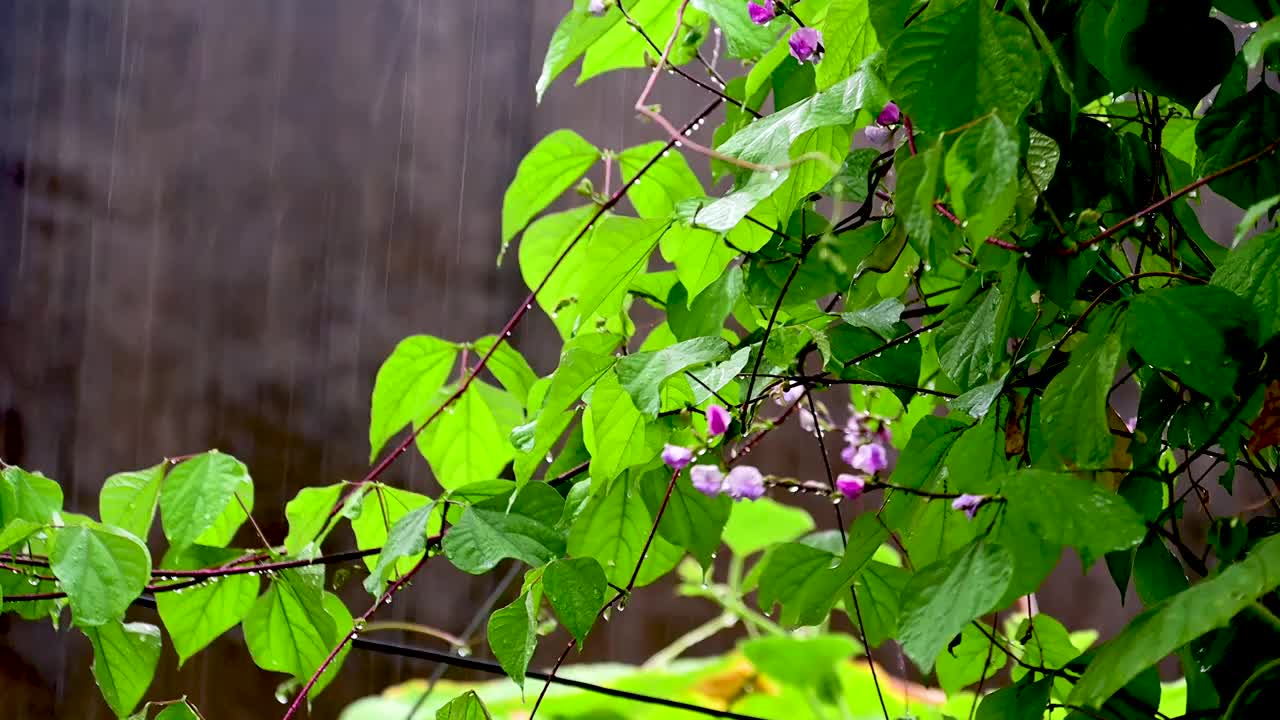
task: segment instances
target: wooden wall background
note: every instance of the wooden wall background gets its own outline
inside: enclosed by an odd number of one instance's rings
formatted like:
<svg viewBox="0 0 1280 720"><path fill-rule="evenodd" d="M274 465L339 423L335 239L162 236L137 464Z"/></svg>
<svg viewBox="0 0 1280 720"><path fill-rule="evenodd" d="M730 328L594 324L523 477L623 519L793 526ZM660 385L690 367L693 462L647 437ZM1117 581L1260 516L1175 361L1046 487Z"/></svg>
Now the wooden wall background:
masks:
<svg viewBox="0 0 1280 720"><path fill-rule="evenodd" d="M357 478L366 470L368 400L377 367L400 338L418 331L464 340L496 331L525 293L513 261L496 268L502 193L524 151L553 128L572 127L600 146L618 149L661 137L630 110L644 79L636 74L612 74L576 90L565 76L538 107L531 92L546 44L568 0L0 0L0 455L60 480L73 510L95 512L99 484L112 472L151 465L161 458L216 446L247 461L257 485L257 519L269 536L284 537L283 504L303 486ZM0 618L0 715L19 718L109 718L89 672L89 645L77 632ZM231 634L179 670L168 648L149 698L189 696L211 718L268 717L279 711L272 694L280 678L255 669L238 636ZM710 608L655 588L594 637L582 659L640 661L712 613ZM389 612L460 633L498 579L465 577L441 562ZM1115 628L1124 618L1098 614L1114 605L1105 571L1081 585L1076 561L1066 561L1040 603L1074 627ZM350 700L434 668L355 652L339 680L319 698L314 716L331 719ZM821 470L802 436L778 433L760 463L816 476ZM514 339L541 373L553 369L556 345L549 321L528 321ZM656 97L675 118L705 103L696 90L663 79ZM407 456L386 479L412 490L434 492L424 460ZM1216 237L1230 232L1229 217L1209 222ZM348 597L355 608L369 601L357 587ZM539 657L560 651L558 636Z"/></svg>

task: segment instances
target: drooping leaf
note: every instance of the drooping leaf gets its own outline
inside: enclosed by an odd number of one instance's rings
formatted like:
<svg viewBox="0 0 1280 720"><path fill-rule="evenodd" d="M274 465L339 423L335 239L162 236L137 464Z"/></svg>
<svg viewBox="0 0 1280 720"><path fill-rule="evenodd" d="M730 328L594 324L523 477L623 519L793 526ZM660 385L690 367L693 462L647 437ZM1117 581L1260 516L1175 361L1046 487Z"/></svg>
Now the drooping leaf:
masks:
<svg viewBox="0 0 1280 720"><path fill-rule="evenodd" d="M589 8L589 0L574 0L574 6L558 25L550 41L535 88L537 101L541 102L544 94L554 80L580 57L594 43L622 19L622 13L613 7L598 17Z"/></svg>
<svg viewBox="0 0 1280 720"><path fill-rule="evenodd" d="M1040 91L1043 69L1031 35L1027 27L1008 15L994 12L992 4L978 0L965 0L934 16L915 20L893 40L886 49L888 83L895 99L921 130L934 133L956 128L987 113L995 112L1007 124L1012 124Z"/></svg>
<svg viewBox="0 0 1280 720"><path fill-rule="evenodd" d="M619 153L616 158L623 182L629 182L647 167L641 182L632 185L626 194L641 218L663 219L671 217L677 204L687 198L704 196L702 185L680 152L663 151L667 144L661 140L629 148Z"/></svg>
<svg viewBox="0 0 1280 720"><path fill-rule="evenodd" d="M546 136L525 154L517 169L515 177L504 195L502 214L502 243L504 249L519 232L525 228L532 219L572 186L600 157L600 151L572 130L560 129Z"/></svg>
<svg viewBox="0 0 1280 720"><path fill-rule="evenodd" d="M815 79L819 90L826 89L852 75L861 65L864 60L876 52L880 46L870 19L870 0L832 0L827 9L826 16L820 28L823 33L825 53L822 60L816 67ZM868 108L876 113L879 109Z"/></svg>
<svg viewBox="0 0 1280 720"><path fill-rule="evenodd" d="M752 502L734 503L723 532L724 541L736 555L745 556L777 544L794 541L814 529L814 520L808 512L779 503L765 497Z"/></svg>
<svg viewBox="0 0 1280 720"><path fill-rule="evenodd" d="M342 483L320 487L307 487L300 490L296 496L286 504L285 514L289 524L289 532L285 540L286 552L290 555L300 555L308 545L321 543L326 533L327 526L331 526L330 513L341 497L346 486Z"/></svg>
<svg viewBox="0 0 1280 720"><path fill-rule="evenodd" d="M1123 498L1105 490L1095 483L1071 475L1026 469L1005 477L1000 491L1008 503L1006 522L1024 524L1030 533L1045 543L1075 547L1097 557L1107 552L1135 547L1147 533L1142 519Z"/></svg>
<svg viewBox="0 0 1280 720"><path fill-rule="evenodd" d="M145 623L123 623L117 620L95 627L82 628L93 646L92 672L103 697L116 716L120 718L128 716L142 699L154 676L161 650L161 634L159 628Z"/></svg>
<svg viewBox="0 0 1280 720"><path fill-rule="evenodd" d="M171 470L164 481L160 499L163 527L172 547L181 548L193 543L216 523L230 505L235 503L234 496L248 476L247 468L235 458L215 450L184 460Z"/></svg>
<svg viewBox="0 0 1280 720"><path fill-rule="evenodd" d="M975 716L977 720L1038 720L1044 716L1053 682L1051 677L1032 682L1029 679L1009 687L997 691L983 698Z"/></svg>
<svg viewBox="0 0 1280 720"><path fill-rule="evenodd" d="M1212 285L1228 289L1249 303L1263 320L1261 340L1265 342L1280 332L1280 233L1274 231L1259 235L1230 253L1224 262L1219 265L1211 280Z"/></svg>
<svg viewBox="0 0 1280 720"><path fill-rule="evenodd" d="M369 434L371 463L376 457L388 439L408 425L421 423L433 407L433 401L443 386L454 365L458 350L455 344L428 335L415 335L402 340L378 371L372 396Z"/></svg>
<svg viewBox="0 0 1280 720"><path fill-rule="evenodd" d="M1208 175L1261 152L1280 137L1280 94L1263 83L1237 98L1216 101L1196 127L1195 138L1201 153L1199 172ZM1280 193L1280 158L1272 151L1236 171L1220 177L1209 183L1209 187L1240 207L1246 208L1266 198Z"/></svg>
<svg viewBox="0 0 1280 720"><path fill-rule="evenodd" d="M770 23L762 26L754 24L744 9L745 4L736 0L694 0L693 6L707 13L723 33L725 40L725 51L728 56L745 60L757 60L766 53L778 42L779 34L778 23Z"/></svg>
<svg viewBox="0 0 1280 720"><path fill-rule="evenodd" d="M379 483L372 483L367 489L361 502L359 514L351 520L351 526L356 539L356 547L361 550L381 548L386 544L390 529L409 513L432 502L431 498L410 491L402 490ZM415 555L403 558L397 563L396 572L402 574L410 571L419 558ZM368 557L363 560L371 572L379 562L379 557ZM439 520L437 516L428 528L428 533L439 532Z"/></svg>
<svg viewBox="0 0 1280 720"><path fill-rule="evenodd" d="M595 494L573 523L569 531L568 552L573 557L594 557L604 570L609 583L626 588L641 558L641 554L653 524L653 518L645 504L624 477L615 480L607 488ZM664 575L673 568L683 555L682 551L660 536L655 536L637 576L636 586L644 586Z"/></svg>
<svg viewBox="0 0 1280 720"><path fill-rule="evenodd" d="M489 619L487 631L489 645L504 670L519 687L523 688L527 667L536 647L535 628L537 624L537 608L534 594L526 592L517 597L512 603L493 612Z"/></svg>
<svg viewBox="0 0 1280 720"><path fill-rule="evenodd" d="M584 557L555 560L545 568L542 574L544 593L560 621L569 633L582 644L604 604L607 582L603 569L594 558Z"/></svg>
<svg viewBox="0 0 1280 720"><path fill-rule="evenodd" d="M967 686L992 677L1001 671L1009 661L1008 654L988 636L993 634L992 629L983 624L986 635L972 624L967 624L960 633L960 643L949 646L938 656L936 670L940 686L949 694L955 694Z"/></svg>
<svg viewBox="0 0 1280 720"><path fill-rule="evenodd" d="M1251 305L1225 288L1213 286L1183 286L1153 290L1140 294L1132 301L1126 314L1126 338L1143 360L1158 368L1174 373L1189 386L1213 398L1219 399L1231 395L1238 370L1227 354L1224 330L1233 327L1255 328L1257 324ZM1187 342L1183 333L1194 332L1194 342Z"/></svg>
<svg viewBox="0 0 1280 720"><path fill-rule="evenodd" d="M557 527L565 502L554 489L544 484L530 484L519 490L512 501L509 493L472 505L444 537L443 546L446 556L459 569L472 574L481 574L490 570L504 558L513 558L534 566L539 566L565 554L565 537Z"/></svg>
<svg viewBox="0 0 1280 720"><path fill-rule="evenodd" d="M59 484L39 473L31 473L15 466L8 466L0 470L0 528L15 519L20 519L41 525L50 524L54 513L60 511L63 505L63 493Z"/></svg>
<svg viewBox="0 0 1280 720"><path fill-rule="evenodd" d="M973 242L982 242L999 228L1013 211L1018 191L1018 144L1013 134L998 115L993 115L964 131L956 140L947 154L944 173L957 214L963 221L963 230Z"/></svg>
<svg viewBox="0 0 1280 720"><path fill-rule="evenodd" d="M938 342L939 364L962 390L968 390L981 384L989 378L1003 352L998 346L995 334L997 313L1001 303L1002 295L999 286L994 286L980 297L976 298L948 318L939 330Z"/></svg>
<svg viewBox="0 0 1280 720"><path fill-rule="evenodd" d="M350 632L352 626L350 615L337 597L322 589L324 571L317 566L279 571L265 594L259 597L243 621L245 642L255 663L264 670L286 673L304 682L318 669L344 634ZM314 698L332 678L341 666L348 645L323 674L311 691L310 697Z"/></svg>
<svg viewBox="0 0 1280 720"><path fill-rule="evenodd" d="M431 425L418 436L418 447L429 462L437 482L446 489L453 489L479 481L493 479L514 456L515 451L508 439L512 429L523 419L521 411L511 394L475 380L468 389Z"/></svg>
<svg viewBox="0 0 1280 720"><path fill-rule="evenodd" d="M180 666L214 640L240 623L253 607L259 591L259 578L255 575L241 573L221 577L193 587L186 588L181 592L160 592L155 595L157 608L179 659ZM190 547L181 553L166 558L166 569L193 570L220 566L241 556L241 552L229 549L211 548L196 545Z"/></svg>
<svg viewBox="0 0 1280 720"><path fill-rule="evenodd" d="M903 592L900 641L907 656L924 672L931 670L937 657L951 639L972 620L990 611L1003 595L1012 575L1012 559L1005 549L979 540L951 556L918 571L911 579Z"/></svg>
<svg viewBox="0 0 1280 720"><path fill-rule="evenodd" d="M745 641L740 646L743 653L758 670L781 682L804 688L818 688L833 681L837 664L860 652L861 648L858 642L846 635L824 634L807 638L797 638L785 636L768 636Z"/></svg>
<svg viewBox="0 0 1280 720"><path fill-rule="evenodd" d="M710 567L712 558L720 544L721 534L729 517L733 502L725 495L709 497L695 489L688 478L688 473L682 473L668 498L665 493L669 484L670 472L666 467L641 475L639 479L639 491L650 511L655 517L666 501L658 527L659 534L673 544L690 552L705 568Z"/></svg>
<svg viewBox="0 0 1280 720"><path fill-rule="evenodd" d="M92 522L56 528L49 556L50 567L67 596L75 623L82 628L104 625L121 619L131 602L141 594L150 576L151 558L145 545L127 532Z"/></svg>
<svg viewBox="0 0 1280 720"><path fill-rule="evenodd" d="M1254 602L1259 596L1280 586L1280 537L1272 536L1258 543L1245 559L1230 566L1215 577L1203 581L1150 608L1136 618L1115 637L1102 646L1069 696L1069 703L1097 707L1141 672L1189 642L1213 629L1227 625L1233 617Z"/></svg>
<svg viewBox="0 0 1280 720"><path fill-rule="evenodd" d="M104 524L117 526L144 540L147 538L154 518L166 464L162 463L148 469L114 474L105 481L99 497L99 513Z"/></svg>
<svg viewBox="0 0 1280 720"><path fill-rule="evenodd" d="M410 511L403 516L391 527L378 558L377 564L365 580L364 585L365 589L376 597L384 591L384 586L393 567L403 558L420 554L425 550L428 526L435 504L427 504Z"/></svg>
<svg viewBox="0 0 1280 720"><path fill-rule="evenodd" d="M1051 449L1067 462L1079 468L1103 467L1109 461L1114 441L1108 426L1108 397L1121 357L1120 335L1108 331L1108 326L1103 325L1072 352L1069 365L1048 384L1040 406L1040 425Z"/></svg>
<svg viewBox="0 0 1280 720"><path fill-rule="evenodd" d="M492 351L497 340L495 336L485 336L473 343L473 349L481 357L490 355L485 367L521 405L527 407L531 388L539 378L522 355L508 342L504 342Z"/></svg>
<svg viewBox="0 0 1280 720"><path fill-rule="evenodd" d="M455 698L435 712L435 720L492 720L492 716L475 691L470 690Z"/></svg>
<svg viewBox="0 0 1280 720"><path fill-rule="evenodd" d="M657 425L651 425L636 407L631 396L621 386L615 373L605 373L594 387L587 413L583 417L584 438L585 446L591 454L591 476L602 481L610 481L630 467L650 461L660 449L662 438Z"/></svg>

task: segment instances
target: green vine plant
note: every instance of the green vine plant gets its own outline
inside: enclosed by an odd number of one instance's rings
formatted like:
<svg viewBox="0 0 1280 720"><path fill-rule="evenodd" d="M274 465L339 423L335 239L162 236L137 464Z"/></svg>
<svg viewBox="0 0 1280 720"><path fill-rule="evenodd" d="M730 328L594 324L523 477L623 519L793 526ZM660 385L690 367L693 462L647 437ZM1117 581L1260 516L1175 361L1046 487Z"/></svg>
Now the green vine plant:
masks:
<svg viewBox="0 0 1280 720"><path fill-rule="evenodd" d="M287 537L264 537L253 522L254 480L234 455L214 450L107 477L95 517L65 507L59 484L36 471L4 464L0 492L0 591L5 613L77 628L93 643L93 676L116 717L176 719L200 716L184 698L147 697L165 636L183 662L237 626L259 668L283 675L284 720L304 714L357 648L506 673L508 682L445 685L457 696L373 698L348 708L347 717L614 717L1087 719L1268 717L1280 683L1280 478L1280 232L1265 229L1280 200L1280 4L1272 0L575 0L550 41L536 95L581 60L579 82L629 67L649 74L634 109L655 140L635 147L602 149L567 128L543 138L524 157L503 200L499 263L512 244L529 294L498 333L468 342L415 334L396 345L375 377L369 428L371 470L360 480L305 488L286 505ZM672 573L681 593L705 599L716 614L637 669L560 669L603 622L617 623L632 594ZM484 638L496 664L471 655L471 636L377 617L396 595L442 562L475 576L503 569L519 588L488 614ZM1087 569L1104 562L1123 601L1132 581L1143 610L1105 642L1035 611L1035 594L1069 548ZM512 331L533 312L546 313L563 341L556 368L540 376L511 343ZM789 422L826 471L808 479L752 450ZM701 89L708 104L692 118L669 119L655 97L664 72ZM1206 187L1243 211L1235 238L1210 239L1196 214ZM424 457L440 490L431 498L385 482L388 468ZM682 660L705 639L735 630L745 635L730 655ZM360 571L369 603L350 610L332 590ZM1223 515L1207 501L1211 479L1249 497ZM528 667L539 643L564 647L550 669ZM1173 657L1183 680L1161 684L1156 665ZM1188 510L1209 518L1208 539L1191 536ZM423 636L419 647L386 641L388 629ZM1111 401L1118 388L1138 398L1135 412ZM904 659L892 676L868 654Z"/></svg>

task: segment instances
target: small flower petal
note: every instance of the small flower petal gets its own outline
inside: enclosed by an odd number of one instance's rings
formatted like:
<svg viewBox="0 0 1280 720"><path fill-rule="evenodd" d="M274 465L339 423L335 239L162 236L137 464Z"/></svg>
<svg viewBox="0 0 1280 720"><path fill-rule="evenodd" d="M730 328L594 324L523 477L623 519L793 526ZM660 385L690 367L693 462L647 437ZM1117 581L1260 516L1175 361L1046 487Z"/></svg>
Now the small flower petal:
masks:
<svg viewBox="0 0 1280 720"><path fill-rule="evenodd" d="M892 136L892 130L886 127L875 125L869 125L864 130L864 135L871 144L882 147L886 145Z"/></svg>
<svg viewBox="0 0 1280 720"><path fill-rule="evenodd" d="M689 471L689 475L694 488L709 496L716 496L724 490L724 477L719 467L707 464L700 464L692 467Z"/></svg>
<svg viewBox="0 0 1280 720"><path fill-rule="evenodd" d="M764 478L762 474L757 468L747 465L741 465L733 468L726 477L724 483L728 495L736 500L748 499L754 500L764 495L765 491Z"/></svg>
<svg viewBox="0 0 1280 720"><path fill-rule="evenodd" d="M798 422L802 429L806 432L816 434L817 428L817 421L815 416L809 409L801 407L797 410Z"/></svg>
<svg viewBox="0 0 1280 720"><path fill-rule="evenodd" d="M970 520L974 519L978 510L986 501L988 497L981 495L963 494L953 501L952 508L956 510L962 510Z"/></svg>
<svg viewBox="0 0 1280 720"><path fill-rule="evenodd" d="M858 447L849 465L865 474L872 475L887 468L888 464L886 451L883 446L876 443L870 443Z"/></svg>
<svg viewBox="0 0 1280 720"><path fill-rule="evenodd" d="M798 401L804 394L806 390L805 386L801 385L795 385L784 392L782 396L784 403L788 406Z"/></svg>
<svg viewBox="0 0 1280 720"><path fill-rule="evenodd" d="M901 118L901 113L899 108L894 102L889 102L877 117L877 123L882 126L887 126L894 125L900 122Z"/></svg>
<svg viewBox="0 0 1280 720"><path fill-rule="evenodd" d="M840 457L847 465L853 465L856 455L860 445L851 441L841 451Z"/></svg>
<svg viewBox="0 0 1280 720"><path fill-rule="evenodd" d="M673 469L678 470L684 467L690 463L693 457L693 450L684 447L670 444L666 444L661 455L664 463L669 467Z"/></svg>
<svg viewBox="0 0 1280 720"><path fill-rule="evenodd" d="M836 479L836 486L839 492L850 499L854 499L861 495L865 487L866 482L863 476L845 473L840 473Z"/></svg>
<svg viewBox="0 0 1280 720"><path fill-rule="evenodd" d="M797 30L790 36L789 43L791 55L801 62L811 61L816 62L820 60L823 40L821 32L815 28L805 27Z"/></svg>
<svg viewBox="0 0 1280 720"><path fill-rule="evenodd" d="M588 7L588 11L594 15L598 16L604 14L607 8L606 8L604 0L590 0Z"/></svg>
<svg viewBox="0 0 1280 720"><path fill-rule="evenodd" d="M706 418L708 426L708 431L711 436L717 436L726 432L730 423L731 418L726 408L713 404L706 409Z"/></svg>
<svg viewBox="0 0 1280 720"><path fill-rule="evenodd" d="M748 14L752 22L758 25L765 25L776 17L776 12L774 0L766 0L762 3L752 1L747 3Z"/></svg>

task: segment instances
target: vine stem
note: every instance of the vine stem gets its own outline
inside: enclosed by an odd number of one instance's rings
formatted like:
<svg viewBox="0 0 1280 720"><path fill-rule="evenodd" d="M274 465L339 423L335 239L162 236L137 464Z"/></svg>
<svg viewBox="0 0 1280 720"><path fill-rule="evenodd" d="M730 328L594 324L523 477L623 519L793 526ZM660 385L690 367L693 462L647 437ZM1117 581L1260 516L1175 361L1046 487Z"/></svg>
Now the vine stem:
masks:
<svg viewBox="0 0 1280 720"><path fill-rule="evenodd" d="M590 219L569 242L556 258L539 283L520 304L518 308L501 329L491 347L470 370L457 389L416 428L358 482L353 484L330 511L329 518L334 517L351 497L369 483L375 481L412 445L416 438L463 395L502 345L508 342L512 333L531 309L539 294L568 255L601 217L619 203L634 184L640 180L678 140L673 138L612 195L604 203L600 204ZM686 124L685 128L690 131L722 103L718 97Z"/></svg>
<svg viewBox="0 0 1280 720"><path fill-rule="evenodd" d="M366 623L374 615L381 605L385 603L409 581L425 564L430 557L429 550L440 543L444 533L427 538L422 557L411 570L390 584L387 588L363 614L354 622L352 631L346 632L327 657L314 672L297 695L283 716L282 720L291 720L305 701L310 691L341 652L354 638L355 634L354 627Z"/></svg>

